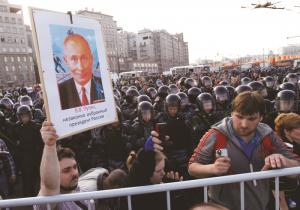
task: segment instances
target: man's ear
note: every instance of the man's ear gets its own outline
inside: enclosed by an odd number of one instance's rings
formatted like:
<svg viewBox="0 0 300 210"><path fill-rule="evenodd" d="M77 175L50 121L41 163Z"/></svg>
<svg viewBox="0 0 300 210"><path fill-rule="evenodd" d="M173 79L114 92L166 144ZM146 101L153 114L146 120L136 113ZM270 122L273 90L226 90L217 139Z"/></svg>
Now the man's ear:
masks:
<svg viewBox="0 0 300 210"><path fill-rule="evenodd" d="M263 119L263 115L260 114L260 118L259 121L260 123Z"/></svg>

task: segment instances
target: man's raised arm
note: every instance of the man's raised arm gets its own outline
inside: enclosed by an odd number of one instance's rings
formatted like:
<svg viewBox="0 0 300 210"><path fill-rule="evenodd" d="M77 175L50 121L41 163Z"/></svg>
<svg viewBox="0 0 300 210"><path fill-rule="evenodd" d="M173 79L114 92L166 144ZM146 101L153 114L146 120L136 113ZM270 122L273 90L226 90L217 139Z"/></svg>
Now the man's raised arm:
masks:
<svg viewBox="0 0 300 210"><path fill-rule="evenodd" d="M44 142L44 148L41 163L40 169L41 183L41 188L39 194L41 196L45 196L56 195L60 193L60 168L59 161L57 156L57 152L56 145L57 135L52 123L45 121L42 126L41 131L42 138Z"/></svg>

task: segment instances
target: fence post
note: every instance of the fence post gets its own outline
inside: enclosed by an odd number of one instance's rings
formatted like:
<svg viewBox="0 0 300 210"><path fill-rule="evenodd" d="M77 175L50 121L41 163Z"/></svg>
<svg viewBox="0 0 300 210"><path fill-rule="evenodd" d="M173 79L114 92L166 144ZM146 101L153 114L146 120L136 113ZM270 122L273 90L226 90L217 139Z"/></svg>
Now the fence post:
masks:
<svg viewBox="0 0 300 210"><path fill-rule="evenodd" d="M204 202L207 203L208 201L208 186L204 186Z"/></svg>
<svg viewBox="0 0 300 210"><path fill-rule="evenodd" d="M244 181L243 181L241 182L240 183L240 198L241 206L241 210L245 210L245 202L244 197L245 199L244 194Z"/></svg>
<svg viewBox="0 0 300 210"><path fill-rule="evenodd" d="M132 205L131 196L129 196L131 195L127 196L128 208L128 210L132 210Z"/></svg>
<svg viewBox="0 0 300 210"><path fill-rule="evenodd" d="M279 210L279 177L275 177L275 209L278 210Z"/></svg>
<svg viewBox="0 0 300 210"><path fill-rule="evenodd" d="M167 210L171 210L171 204L170 195L170 191L168 191L166 192L167 200Z"/></svg>

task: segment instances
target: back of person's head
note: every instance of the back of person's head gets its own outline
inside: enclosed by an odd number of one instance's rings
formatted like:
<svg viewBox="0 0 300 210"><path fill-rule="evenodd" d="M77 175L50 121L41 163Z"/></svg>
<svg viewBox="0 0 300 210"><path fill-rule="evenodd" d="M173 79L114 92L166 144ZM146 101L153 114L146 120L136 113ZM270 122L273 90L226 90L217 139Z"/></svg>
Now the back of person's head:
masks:
<svg viewBox="0 0 300 210"><path fill-rule="evenodd" d="M61 147L57 149L57 154L59 162L60 161L65 158L75 159L75 153L69 148L68 148Z"/></svg>
<svg viewBox="0 0 300 210"><path fill-rule="evenodd" d="M295 113L281 113L275 120L275 131L277 134L278 135L283 138L285 135L284 130L290 131L293 129L295 129L300 128L300 115L299 115Z"/></svg>
<svg viewBox="0 0 300 210"><path fill-rule="evenodd" d="M261 95L255 92L246 91L238 95L237 96L233 101L232 104L232 112L236 112L241 114L244 115L252 115L258 113L262 116L263 115L264 115L265 110L265 106L264 99Z"/></svg>
<svg viewBox="0 0 300 210"><path fill-rule="evenodd" d="M229 210L229 209L220 205L213 203L200 203L202 204L197 204L195 205L191 208L188 210Z"/></svg>
<svg viewBox="0 0 300 210"><path fill-rule="evenodd" d="M161 152L151 151L153 150L147 151L146 151L142 149L137 153L136 158L133 162L132 166L129 172L129 185L131 186L135 186L150 185L150 179L152 176L156 166L156 164L165 159L165 157Z"/></svg>
<svg viewBox="0 0 300 210"><path fill-rule="evenodd" d="M99 182L102 180L98 179L97 182L98 189L102 189L101 188L105 190L110 189L122 188L127 186L128 184L128 176L126 172L120 169L116 169L112 171L104 178L102 183Z"/></svg>

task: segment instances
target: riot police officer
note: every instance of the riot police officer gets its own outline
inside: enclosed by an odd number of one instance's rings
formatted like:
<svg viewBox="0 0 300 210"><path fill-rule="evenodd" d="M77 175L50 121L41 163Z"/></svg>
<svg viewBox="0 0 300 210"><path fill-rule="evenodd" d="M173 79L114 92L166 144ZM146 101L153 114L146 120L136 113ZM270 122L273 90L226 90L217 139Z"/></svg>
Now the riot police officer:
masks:
<svg viewBox="0 0 300 210"><path fill-rule="evenodd" d="M189 89L188 92L188 96L190 104L195 108L197 107L196 102L196 100L199 94L200 96L201 92L201 89L197 87L193 87Z"/></svg>
<svg viewBox="0 0 300 210"><path fill-rule="evenodd" d="M155 122L166 123L167 129L166 127L167 136L169 136L169 140L164 143L164 151L168 158L166 167L168 171L178 171L184 178L188 178L187 168L187 164L190 156L194 147L192 138L188 127L185 123L182 116L179 112L181 104L181 100L179 96L175 94L170 94L166 99L165 112L160 114L156 117Z"/></svg>
<svg viewBox="0 0 300 210"><path fill-rule="evenodd" d="M42 110L34 108L33 106L33 102L31 98L29 96L25 95L26 96L21 96L19 99L19 103L22 107L22 105L26 105L30 107L31 109L32 114L33 118L33 120L39 123L42 123L45 119L45 117L42 111Z"/></svg>
<svg viewBox="0 0 300 210"><path fill-rule="evenodd" d="M191 121L190 120L192 130L191 130L193 138L195 145L198 145L199 141L204 134L209 130L212 125L216 123L218 119L215 114L216 106L214 98L211 94L207 93L201 93L197 98L197 102L198 108L196 113L193 117Z"/></svg>
<svg viewBox="0 0 300 210"><path fill-rule="evenodd" d="M178 80L177 84L178 88L179 86L180 92L185 92L185 88L184 84L186 79L188 79L186 77L182 77Z"/></svg>
<svg viewBox="0 0 300 210"><path fill-rule="evenodd" d="M243 77L241 80L241 85L248 85L252 80L248 77Z"/></svg>
<svg viewBox="0 0 300 210"><path fill-rule="evenodd" d="M150 98L152 102L153 104L157 96L157 90L155 88L151 87L147 89L147 94Z"/></svg>
<svg viewBox="0 0 300 210"><path fill-rule="evenodd" d="M100 131L100 136L98 142L101 154L100 156L104 159L101 162L101 166L111 171L118 168L125 169L125 162L127 157L128 151L129 153L127 146L130 138L129 133L130 128L127 124L123 122L121 111L118 107L116 107L119 121L108 125L103 127Z"/></svg>
<svg viewBox="0 0 300 210"><path fill-rule="evenodd" d="M293 73L290 73L286 76L287 82L290 82L296 85L297 85L298 81L298 77L297 74Z"/></svg>
<svg viewBox="0 0 300 210"><path fill-rule="evenodd" d="M225 86L226 87L230 85L228 81L226 80L224 80L218 83L220 84L217 85L221 86Z"/></svg>
<svg viewBox="0 0 300 210"><path fill-rule="evenodd" d="M299 93L297 85L291 82L286 82L282 83L279 87L279 91L284 90L291 90L295 92L297 99L299 99Z"/></svg>
<svg viewBox="0 0 300 210"><path fill-rule="evenodd" d="M201 92L205 93L204 92L210 93L212 94L213 89L213 85L210 77L206 76L203 76L201 79Z"/></svg>
<svg viewBox="0 0 300 210"><path fill-rule="evenodd" d="M275 88L275 81L273 77L269 76L268 76L264 78L264 80L267 92L267 97L265 98L269 100L272 101L276 98L277 92Z"/></svg>
<svg viewBox="0 0 300 210"><path fill-rule="evenodd" d="M0 109L4 114L6 119L10 120L11 121L12 121L13 113L14 115L13 111L13 107L14 103L13 102L10 98L6 97L5 97L0 100Z"/></svg>
<svg viewBox="0 0 300 210"><path fill-rule="evenodd" d="M144 101L138 104L138 116L133 123L130 138L130 150L134 150L136 152L141 148L143 147L148 136L150 136L151 132L154 128L154 109L151 103L147 101Z"/></svg>
<svg viewBox="0 0 300 210"><path fill-rule="evenodd" d="M23 105L18 108L17 113L18 121L15 128L16 133L16 137L19 144L20 154L20 166L22 174L23 184L23 192L24 196L36 196L39 182L39 170L40 164L43 148L43 143L40 132L41 125L37 123L32 120L32 114L31 109L28 105Z"/></svg>
<svg viewBox="0 0 300 210"><path fill-rule="evenodd" d="M231 102L235 97L236 95L235 94L235 88L233 86L227 85L226 88L228 91L229 97Z"/></svg>
<svg viewBox="0 0 300 210"><path fill-rule="evenodd" d="M145 95L142 95L138 96L137 100L137 104L139 104L144 101L148 101L148 102L152 103L152 102L149 96Z"/></svg>
<svg viewBox="0 0 300 210"><path fill-rule="evenodd" d="M295 92L296 94L297 89L296 85L290 82L285 82L279 85L279 91L284 90L291 90Z"/></svg>
<svg viewBox="0 0 300 210"><path fill-rule="evenodd" d="M241 93L244 92L248 91L252 91L253 90L250 86L246 85L240 85L236 87L235 90L235 94L236 96Z"/></svg>
<svg viewBox="0 0 300 210"><path fill-rule="evenodd" d="M189 123L192 118L193 115L194 117L195 111L195 107L190 104L188 96L183 92L180 92L176 94L180 97L181 101L181 106L180 110L181 114L187 125L189 125Z"/></svg>
<svg viewBox="0 0 300 210"><path fill-rule="evenodd" d="M193 87L196 87L197 85L196 81L195 80L191 78L187 78L184 82L184 86L186 90L188 90Z"/></svg>
<svg viewBox="0 0 300 210"><path fill-rule="evenodd" d="M267 91L265 87L261 82L257 81L253 81L249 83L248 86L250 86L252 89L252 91L255 91L259 93L262 97L266 98L268 95Z"/></svg>
<svg viewBox="0 0 300 210"><path fill-rule="evenodd" d="M169 93L170 93L170 89L169 87L164 85L164 86L159 87L158 92L158 98L155 100L154 109L156 112L163 112L164 110L165 104L165 100Z"/></svg>
<svg viewBox="0 0 300 210"><path fill-rule="evenodd" d="M284 113L294 112L297 113L297 104L296 95L294 91L290 90L281 90L277 95L275 102L275 106L276 110L274 112L266 113L264 117L263 122L267 124L273 129L275 128L275 123L274 121L279 114Z"/></svg>
<svg viewBox="0 0 300 210"><path fill-rule="evenodd" d="M121 111L122 111L125 122L127 120L131 121L135 119L137 116L137 97L139 96L139 92L135 89L131 88L129 88L126 93L125 99L126 101L121 107Z"/></svg>
<svg viewBox="0 0 300 210"><path fill-rule="evenodd" d="M170 90L170 93L173 94L177 94L179 91L178 87L174 84L170 84L169 86Z"/></svg>
<svg viewBox="0 0 300 210"><path fill-rule="evenodd" d="M220 120L230 115L231 103L229 96L229 94L227 88L224 86L216 86L214 89L214 94L216 101L216 110L217 116L218 116Z"/></svg>

